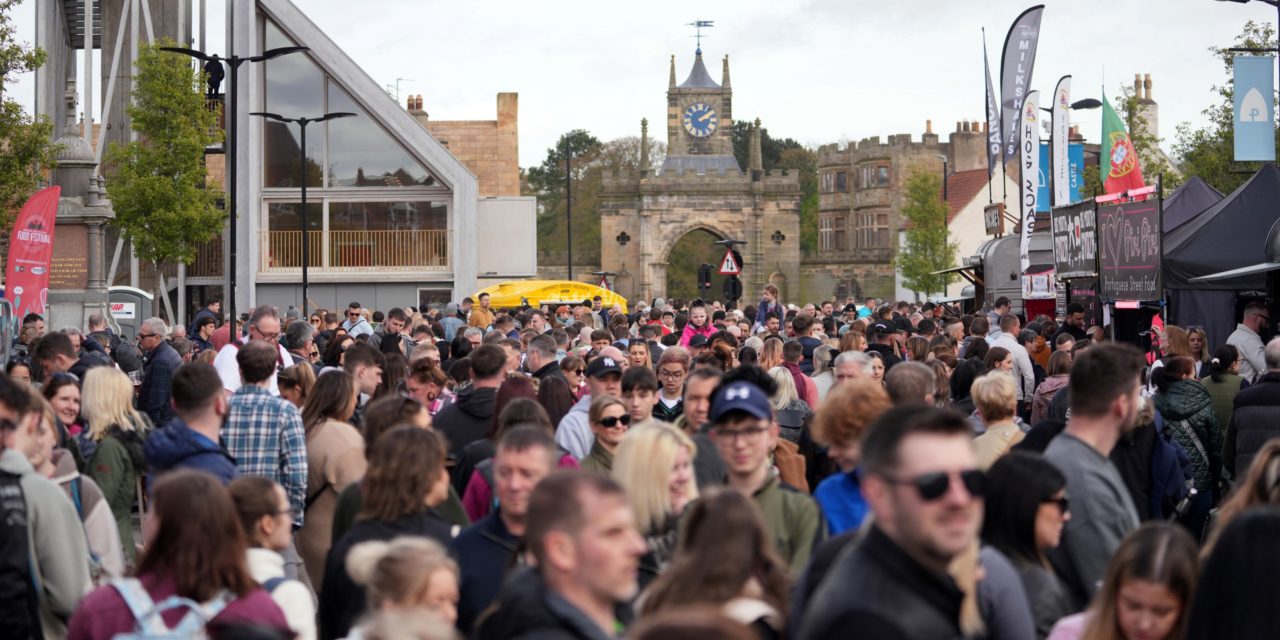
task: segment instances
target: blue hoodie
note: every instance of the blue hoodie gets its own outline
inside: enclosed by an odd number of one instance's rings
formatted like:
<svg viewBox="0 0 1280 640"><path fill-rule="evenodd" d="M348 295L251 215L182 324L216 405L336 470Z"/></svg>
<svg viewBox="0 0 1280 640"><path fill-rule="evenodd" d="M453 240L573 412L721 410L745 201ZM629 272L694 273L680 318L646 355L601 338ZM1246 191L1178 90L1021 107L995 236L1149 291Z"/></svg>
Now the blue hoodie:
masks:
<svg viewBox="0 0 1280 640"><path fill-rule="evenodd" d="M145 444L145 454L151 477L179 468L193 468L209 472L226 484L239 475L235 459L220 445L188 427L180 418L175 417L164 426L151 432Z"/></svg>

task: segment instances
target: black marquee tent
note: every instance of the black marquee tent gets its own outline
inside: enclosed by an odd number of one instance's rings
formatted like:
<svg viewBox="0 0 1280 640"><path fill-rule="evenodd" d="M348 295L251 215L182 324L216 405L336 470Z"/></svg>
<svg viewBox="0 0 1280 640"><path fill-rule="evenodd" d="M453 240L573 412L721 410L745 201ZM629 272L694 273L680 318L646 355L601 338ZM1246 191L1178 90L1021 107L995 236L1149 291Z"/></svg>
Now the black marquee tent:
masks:
<svg viewBox="0 0 1280 640"><path fill-rule="evenodd" d="M1280 214L1280 170L1272 163L1268 163L1230 195L1164 235L1163 262L1163 283L1170 308L1170 322L1179 326L1204 326L1209 339L1210 348L1223 344L1235 327L1241 298L1249 292L1266 292L1266 273L1254 273L1217 281L1191 282L1194 278L1266 262L1265 240Z"/></svg>
<svg viewBox="0 0 1280 640"><path fill-rule="evenodd" d="M1164 206L1162 216L1162 231L1167 234L1211 207L1223 199L1224 195L1197 176L1193 176L1164 199Z"/></svg>

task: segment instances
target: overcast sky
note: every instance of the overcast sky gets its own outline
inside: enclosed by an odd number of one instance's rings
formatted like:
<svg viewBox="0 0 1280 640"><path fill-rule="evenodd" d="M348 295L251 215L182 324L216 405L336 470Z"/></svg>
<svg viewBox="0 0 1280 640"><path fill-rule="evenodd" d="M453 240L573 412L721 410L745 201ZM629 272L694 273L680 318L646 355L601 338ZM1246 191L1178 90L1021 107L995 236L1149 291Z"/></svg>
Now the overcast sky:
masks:
<svg viewBox="0 0 1280 640"><path fill-rule="evenodd" d="M380 85L400 83L401 94L421 94L432 119L494 119L497 92L519 92L520 165L538 164L562 132L581 127L603 140L638 134L640 118L647 117L655 134L663 137L669 57L676 54L678 82L688 74L695 46L689 22L699 18L716 21L703 43L705 62L718 82L722 56L730 55L735 117L761 119L772 135L813 145L907 132L918 138L929 118L944 138L958 120L983 120L981 28L986 27L991 71L998 92L1000 48L1012 20L1031 3L1027 0L956 2L949 0L734 0L615 2L581 0L468 2L423 0L293 0ZM1207 0L1047 0L1032 87L1049 94L1060 75L1073 74L1073 98L1098 97L1105 78L1107 95L1113 97L1139 73L1152 73L1165 149L1171 148L1177 122L1202 123L1201 110L1213 102L1211 87L1224 81L1224 69L1206 48L1229 45L1246 20L1275 22L1276 10L1257 2L1245 5ZM222 50L225 0L209 0L209 51ZM15 15L19 39L34 41L34 0L25 0ZM1073 116L1091 142L1100 138L1099 112L1083 111ZM13 93L31 104L31 83L26 80Z"/></svg>

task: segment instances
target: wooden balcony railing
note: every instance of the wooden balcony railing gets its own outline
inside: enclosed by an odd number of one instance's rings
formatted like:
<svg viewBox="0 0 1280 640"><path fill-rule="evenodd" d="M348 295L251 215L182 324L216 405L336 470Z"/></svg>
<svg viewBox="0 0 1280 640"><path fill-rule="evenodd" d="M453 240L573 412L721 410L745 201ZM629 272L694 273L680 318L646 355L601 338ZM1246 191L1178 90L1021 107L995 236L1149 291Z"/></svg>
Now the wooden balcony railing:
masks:
<svg viewBox="0 0 1280 640"><path fill-rule="evenodd" d="M324 232L314 231L308 233L310 267L331 271L448 271L451 267L449 252L450 231L446 230L359 231L330 231L327 235L327 243ZM264 231L262 235L262 270L267 272L301 268L302 231Z"/></svg>
<svg viewBox="0 0 1280 640"><path fill-rule="evenodd" d="M198 248L196 257L187 270L187 277L204 278L224 278L224 244L221 234L204 243Z"/></svg>

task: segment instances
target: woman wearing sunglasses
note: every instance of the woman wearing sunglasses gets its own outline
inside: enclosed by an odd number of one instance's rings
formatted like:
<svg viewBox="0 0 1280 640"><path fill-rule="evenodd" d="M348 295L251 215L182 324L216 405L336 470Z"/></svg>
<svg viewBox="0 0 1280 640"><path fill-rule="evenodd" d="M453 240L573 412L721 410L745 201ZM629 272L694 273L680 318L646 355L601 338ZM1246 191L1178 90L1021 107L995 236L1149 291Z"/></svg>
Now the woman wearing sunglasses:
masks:
<svg viewBox="0 0 1280 640"><path fill-rule="evenodd" d="M588 412L588 418L595 439L589 454L581 462L581 468L586 471L607 476L612 472L614 454L631 424L631 418L623 402L614 396L603 395L592 400Z"/></svg>
<svg viewBox="0 0 1280 640"><path fill-rule="evenodd" d="M988 472L982 540L1006 556L1018 573L1032 608L1037 637L1045 638L1056 621L1071 613L1072 606L1066 588L1056 576L1046 556L1047 551L1058 546L1065 523L1070 519L1065 478L1061 471L1038 454L1020 451L1015 451L996 460Z"/></svg>

